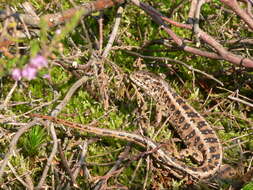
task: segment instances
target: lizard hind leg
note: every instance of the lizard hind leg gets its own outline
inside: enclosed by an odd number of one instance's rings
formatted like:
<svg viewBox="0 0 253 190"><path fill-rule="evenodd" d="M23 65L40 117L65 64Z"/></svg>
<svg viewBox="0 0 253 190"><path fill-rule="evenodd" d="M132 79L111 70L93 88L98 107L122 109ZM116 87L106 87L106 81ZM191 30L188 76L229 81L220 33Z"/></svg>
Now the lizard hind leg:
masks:
<svg viewBox="0 0 253 190"><path fill-rule="evenodd" d="M202 153L200 153L202 152L193 147L190 147L186 149L182 149L179 154L180 154L181 160L189 157L192 158L190 159L197 163L200 164L204 162L204 158Z"/></svg>

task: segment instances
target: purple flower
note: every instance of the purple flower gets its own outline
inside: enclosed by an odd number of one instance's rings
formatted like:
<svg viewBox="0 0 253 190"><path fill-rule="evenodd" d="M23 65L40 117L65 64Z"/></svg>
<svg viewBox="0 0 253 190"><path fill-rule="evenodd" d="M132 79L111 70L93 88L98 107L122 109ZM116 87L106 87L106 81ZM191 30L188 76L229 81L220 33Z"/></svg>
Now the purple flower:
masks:
<svg viewBox="0 0 253 190"><path fill-rule="evenodd" d="M56 32L56 34L59 34L57 35L61 34L61 30L59 29L57 29Z"/></svg>
<svg viewBox="0 0 253 190"><path fill-rule="evenodd" d="M17 68L16 68L12 70L12 78L17 81L21 80L22 76L22 72L21 69Z"/></svg>
<svg viewBox="0 0 253 190"><path fill-rule="evenodd" d="M43 74L43 78L49 80L51 79L51 76L49 74L45 74L44 76Z"/></svg>
<svg viewBox="0 0 253 190"><path fill-rule="evenodd" d="M35 68L36 69L40 69L44 67L47 67L48 63L45 57L41 56L42 55L37 55L37 56L31 59L29 65L30 66Z"/></svg>
<svg viewBox="0 0 253 190"><path fill-rule="evenodd" d="M13 69L12 74L12 78L17 81L21 80L22 78L23 77L29 80L31 80L35 78L38 71L39 70L43 68L48 66L48 63L46 58L40 55L37 55L37 56L31 59L30 60L29 64L26 65L22 70L17 68ZM49 74L48 76L44 77L49 79L50 78Z"/></svg>
<svg viewBox="0 0 253 190"><path fill-rule="evenodd" d="M24 77L28 79L29 80L31 80L35 78L37 73L37 69L28 65L22 70L22 77Z"/></svg>

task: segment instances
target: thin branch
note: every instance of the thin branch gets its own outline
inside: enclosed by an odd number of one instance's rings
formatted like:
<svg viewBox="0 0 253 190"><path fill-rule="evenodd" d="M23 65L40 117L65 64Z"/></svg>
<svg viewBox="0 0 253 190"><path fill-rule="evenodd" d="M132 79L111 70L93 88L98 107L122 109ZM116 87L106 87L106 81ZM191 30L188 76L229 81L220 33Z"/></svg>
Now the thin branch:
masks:
<svg viewBox="0 0 253 190"><path fill-rule="evenodd" d="M83 85L89 78L88 76L84 76L81 78L73 84L67 93L64 98L59 105L57 105L55 109L51 112L51 116L56 116L59 114L69 101L70 99L79 87ZM50 125L50 129L51 135L53 139L53 148L49 157L47 161L47 163L43 171L42 177L41 178L39 182L37 187L38 189L42 187L45 181L49 168L51 165L53 159L56 154L57 150L58 144L57 136L54 128L54 124L53 123Z"/></svg>
<svg viewBox="0 0 253 190"><path fill-rule="evenodd" d="M103 43L104 40L103 35L103 21L104 23L103 13L104 12L100 11L99 20L98 18L99 30L99 46L98 44L99 48L99 52L102 53Z"/></svg>
<svg viewBox="0 0 253 190"><path fill-rule="evenodd" d="M35 111L40 109L46 106L51 105L59 99L60 95L60 94L57 93L55 97L52 101L44 103L26 112L19 115L16 115L8 117L7 116L2 119L0 119L0 123L6 123L18 118L23 117L28 114Z"/></svg>
<svg viewBox="0 0 253 190"><path fill-rule="evenodd" d="M61 142L58 142L58 148L61 159L61 161L65 169L69 176L70 176L72 185L76 188L78 188L78 186L73 175L68 163L66 158L62 149Z"/></svg>
<svg viewBox="0 0 253 190"><path fill-rule="evenodd" d="M236 101L240 103L244 104L253 108L253 104L250 103L246 101L239 98L234 97L230 95L230 96L227 97L230 99Z"/></svg>
<svg viewBox="0 0 253 190"><path fill-rule="evenodd" d="M241 17L244 22L249 26L252 31L253 29L253 18L248 14L247 13L247 12L242 9L237 2L237 0L219 0L223 3L228 6L240 17Z"/></svg>
<svg viewBox="0 0 253 190"><path fill-rule="evenodd" d="M26 132L29 128L33 126L37 123L38 119L34 119L33 121L29 122L29 123L18 130L12 139L9 146L9 150L8 153L6 153L4 158L1 163L0 170L0 179L1 179L4 172L4 170L9 160L12 156L14 153L16 149L16 145L21 135Z"/></svg>
<svg viewBox="0 0 253 190"><path fill-rule="evenodd" d="M162 57L146 56L142 55L138 53L132 51L124 50L125 52L130 54L136 56L146 59L159 60L166 62L170 62L175 63L182 65L188 69L194 72L200 73L213 80L220 84L221 86L225 86L224 85L222 82L211 75L204 72L198 69L196 69L191 66L190 66L185 63L181 61L172 59L167 57Z"/></svg>
<svg viewBox="0 0 253 190"><path fill-rule="evenodd" d="M15 169L10 162L8 162L8 166L11 170L14 175L20 183L28 189L30 189L30 186L29 185L24 182L26 181L23 181L23 180L18 174Z"/></svg>
<svg viewBox="0 0 253 190"><path fill-rule="evenodd" d="M54 124L52 123L51 122L50 129L51 136L53 140L53 146L52 150L48 159L45 167L43 171L42 175L38 184L36 188L39 189L41 189L44 183L47 176L48 171L55 156L57 152L58 144L57 136L54 128Z"/></svg>
<svg viewBox="0 0 253 190"><path fill-rule="evenodd" d="M129 152L131 149L131 143L128 143L128 144L125 148L123 152L119 155L118 159L115 163L113 167L109 170L105 176L111 176L116 172L118 171L122 163L125 159L129 153ZM96 182L96 184L93 189L95 190L99 190L102 189L102 188L108 180L108 178L104 179L105 178L102 178Z"/></svg>
<svg viewBox="0 0 253 190"><path fill-rule="evenodd" d="M84 76L74 83L68 91L64 98L59 105L58 104L54 110L53 112L52 110L51 116L57 117L56 116L59 114L69 101L70 99L79 87L83 85L89 78L90 80L90 77L89 77L85 75L86 76Z"/></svg>
<svg viewBox="0 0 253 190"><path fill-rule="evenodd" d="M13 93L17 86L18 82L16 80L12 88L6 97L3 103L3 105L0 105L0 111L2 109L6 109L7 107L7 105L11 98Z"/></svg>
<svg viewBox="0 0 253 190"><path fill-rule="evenodd" d="M109 52L111 49L114 41L115 41L119 27L121 19L122 14L124 9L122 9L124 8L120 6L117 11L117 15L113 29L109 39L106 47L105 48L104 53L103 51L102 57L105 58L108 56Z"/></svg>
<svg viewBox="0 0 253 190"><path fill-rule="evenodd" d="M74 179L76 179L78 174L79 174L80 171L82 166L84 167L84 172L86 176L88 179L89 181L91 178L91 176L88 169L87 170L87 166L85 164L85 159L88 149L89 142L90 144L91 142L87 140L84 140L82 147L81 145L82 149L81 154L77 164L76 163L76 168L74 169L73 174Z"/></svg>
<svg viewBox="0 0 253 190"><path fill-rule="evenodd" d="M124 2L124 0L98 0L96 1L92 1L85 3L84 2L81 6L77 6L73 8L71 8L62 12L52 14L48 14L43 16L40 18L32 16L29 14L25 14L13 13L10 15L5 11L1 11L0 18L0 20L3 20L11 16L15 17L19 20L23 20L25 24L34 27L39 27L40 21L43 20L47 23L49 27L53 27L57 25L61 24L69 20L74 16L77 11L79 11L83 12L83 16L85 16L89 15L93 12L99 11L105 9L112 7L118 4L120 4Z"/></svg>

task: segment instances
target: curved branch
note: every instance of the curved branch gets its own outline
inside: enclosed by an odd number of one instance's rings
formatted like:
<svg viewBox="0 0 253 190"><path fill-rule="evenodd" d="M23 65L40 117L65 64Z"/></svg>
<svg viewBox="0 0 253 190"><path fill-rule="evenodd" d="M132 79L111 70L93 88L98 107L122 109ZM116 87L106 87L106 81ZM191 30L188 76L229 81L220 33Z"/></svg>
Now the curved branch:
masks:
<svg viewBox="0 0 253 190"><path fill-rule="evenodd" d="M236 55L226 50L226 48L225 48L211 36L199 28L198 31L199 38L211 46L219 53L220 57L217 57L217 59L223 59L237 65L245 66L246 67L253 68L253 60L248 58L245 58L239 55ZM181 24L171 20L165 17L162 17L165 21L176 26L188 29L192 29L192 26L187 24ZM182 46L182 41L181 43L177 43L178 39L177 41L174 41L180 46ZM168 28L165 28L166 32L168 32ZM204 55L202 56L209 57L205 55ZM171 37L173 38L172 35ZM187 50L186 48L185 50Z"/></svg>

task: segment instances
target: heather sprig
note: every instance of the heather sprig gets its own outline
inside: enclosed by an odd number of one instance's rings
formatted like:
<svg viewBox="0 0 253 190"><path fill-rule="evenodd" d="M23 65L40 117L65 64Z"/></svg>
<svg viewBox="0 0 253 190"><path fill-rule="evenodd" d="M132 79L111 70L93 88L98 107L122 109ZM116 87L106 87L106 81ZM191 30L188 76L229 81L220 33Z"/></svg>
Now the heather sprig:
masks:
<svg viewBox="0 0 253 190"><path fill-rule="evenodd" d="M35 78L39 70L41 70L43 68L48 66L48 62L46 58L45 57L41 55L37 55L37 56L31 59L27 65L25 65L23 69L18 68L14 68L12 71L12 78L17 81L21 80L22 78L26 78L27 80L31 80Z"/></svg>

